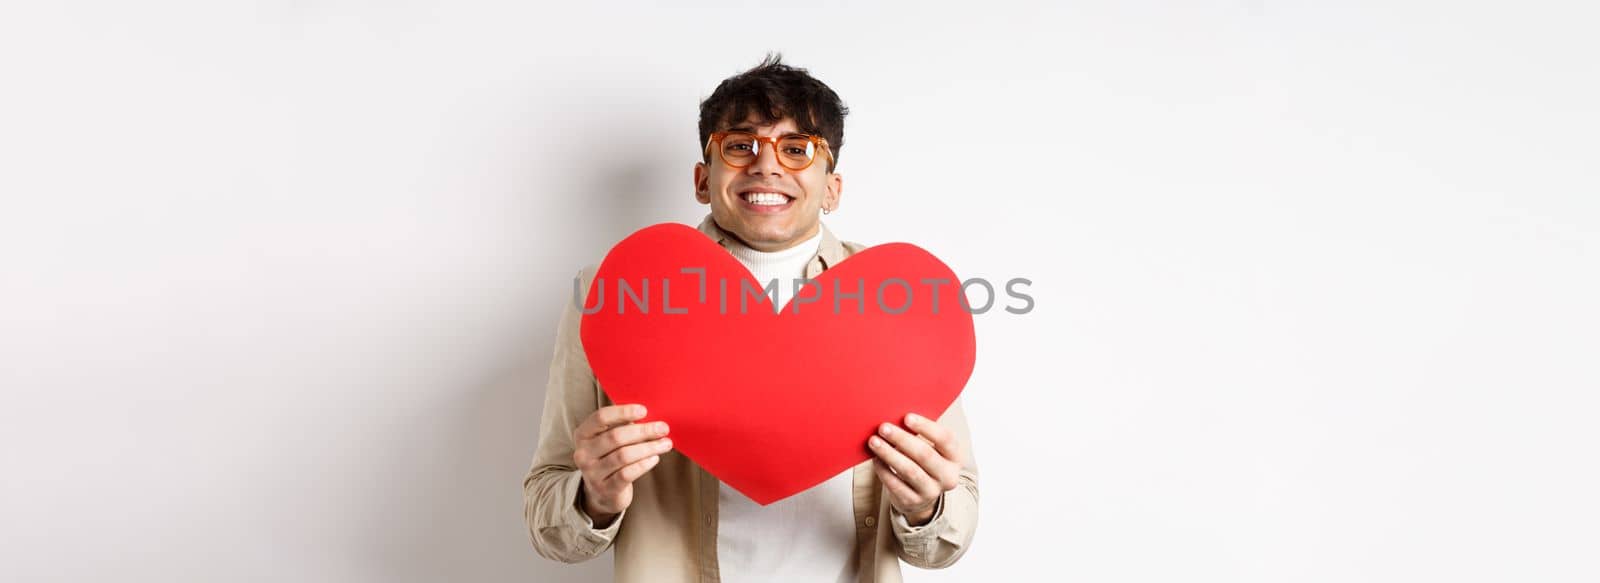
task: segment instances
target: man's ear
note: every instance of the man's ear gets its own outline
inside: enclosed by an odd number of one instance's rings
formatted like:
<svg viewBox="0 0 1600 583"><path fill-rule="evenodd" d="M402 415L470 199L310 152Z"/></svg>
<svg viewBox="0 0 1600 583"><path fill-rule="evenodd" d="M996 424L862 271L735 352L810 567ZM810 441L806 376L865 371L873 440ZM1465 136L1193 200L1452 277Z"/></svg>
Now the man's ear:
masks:
<svg viewBox="0 0 1600 583"><path fill-rule="evenodd" d="M827 181L827 185L829 196L829 208L836 210L838 209L840 197L842 192L842 175L838 173L830 173Z"/></svg>
<svg viewBox="0 0 1600 583"><path fill-rule="evenodd" d="M711 202L709 188L709 172L707 166L704 162L696 162L694 169L695 197L697 201L702 204L708 204Z"/></svg>

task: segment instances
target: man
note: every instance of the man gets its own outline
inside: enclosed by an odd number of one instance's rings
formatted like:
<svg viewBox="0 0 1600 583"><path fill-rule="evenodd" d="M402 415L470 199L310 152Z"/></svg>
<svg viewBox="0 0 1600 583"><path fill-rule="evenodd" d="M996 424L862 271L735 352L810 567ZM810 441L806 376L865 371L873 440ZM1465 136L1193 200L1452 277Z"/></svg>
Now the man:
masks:
<svg viewBox="0 0 1600 583"><path fill-rule="evenodd" d="M635 423L648 413L640 404L614 404L597 383L581 346L579 308L569 302L558 328L537 452L524 484L525 516L536 551L548 558L571 563L590 559L615 546L615 580L629 582L855 581L881 583L901 581L900 560L925 569L952 565L969 548L977 523L977 472L959 399L937 422L916 416L886 421L866 445L874 458L800 493L762 508L672 449L670 429L664 422ZM699 129L704 159L694 167L695 197L711 211L698 228L750 269L758 282L780 279L774 303L781 306L790 279L813 278L864 247L836 239L819 219L838 208L843 179L835 170L843 140L845 108L836 93L807 73L771 56L755 68L725 80L701 105ZM788 366L828 366L807 360L802 347L772 346L737 355L707 355L714 358L771 358ZM586 297L593 267L581 271L578 298Z"/></svg>

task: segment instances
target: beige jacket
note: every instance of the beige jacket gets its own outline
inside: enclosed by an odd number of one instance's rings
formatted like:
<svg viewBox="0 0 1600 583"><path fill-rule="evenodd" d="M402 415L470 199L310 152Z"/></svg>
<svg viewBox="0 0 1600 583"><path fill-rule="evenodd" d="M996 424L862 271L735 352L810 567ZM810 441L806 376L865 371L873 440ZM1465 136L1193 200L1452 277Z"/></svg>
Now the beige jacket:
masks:
<svg viewBox="0 0 1600 583"><path fill-rule="evenodd" d="M627 583L718 582L717 539L719 481L675 449L662 456L659 464L635 482L632 505L605 529L595 529L591 520L576 506L581 476L574 463L573 429L597 408L614 404L598 384L580 344L580 314L570 298L558 327L556 344L550 369L536 455L523 484L526 521L535 550L544 558L571 563L586 561L615 546L615 581ZM966 421L959 398L938 421L955 432L967 456L957 487L943 495L929 524L914 528L890 504L869 460L853 467L853 504L856 522L855 569L860 583L900 583L900 560L921 568L943 568L956 562L970 546L978 521L978 475ZM818 254L806 265L805 276L811 278L865 247L854 243L840 242L824 225ZM726 248L730 238L707 216L698 229ZM577 298L585 297L596 268L590 267L580 271L581 285Z"/></svg>

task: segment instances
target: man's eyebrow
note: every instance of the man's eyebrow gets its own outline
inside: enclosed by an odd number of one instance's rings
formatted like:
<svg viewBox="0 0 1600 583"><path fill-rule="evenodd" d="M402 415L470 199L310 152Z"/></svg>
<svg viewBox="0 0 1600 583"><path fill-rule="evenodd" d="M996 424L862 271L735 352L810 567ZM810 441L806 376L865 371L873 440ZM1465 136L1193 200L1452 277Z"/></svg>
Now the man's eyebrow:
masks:
<svg viewBox="0 0 1600 583"><path fill-rule="evenodd" d="M723 131L732 131L752 133L757 133L753 127L746 125L734 126ZM803 132L790 132L780 135L780 137L810 135Z"/></svg>

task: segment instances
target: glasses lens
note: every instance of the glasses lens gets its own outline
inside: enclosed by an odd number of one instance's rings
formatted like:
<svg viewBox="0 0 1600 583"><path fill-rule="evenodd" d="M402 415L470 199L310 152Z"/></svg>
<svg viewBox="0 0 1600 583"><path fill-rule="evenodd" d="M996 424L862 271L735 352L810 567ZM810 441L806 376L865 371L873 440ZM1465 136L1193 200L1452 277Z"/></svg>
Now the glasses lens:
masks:
<svg viewBox="0 0 1600 583"><path fill-rule="evenodd" d="M729 164L742 167L750 164L755 158L759 148L754 134L739 132L727 133L722 139L720 146L723 157Z"/></svg>
<svg viewBox="0 0 1600 583"><path fill-rule="evenodd" d="M809 138L796 136L789 136L779 140L777 151L779 160L784 166L795 169L804 167L810 163L815 154L815 145Z"/></svg>

